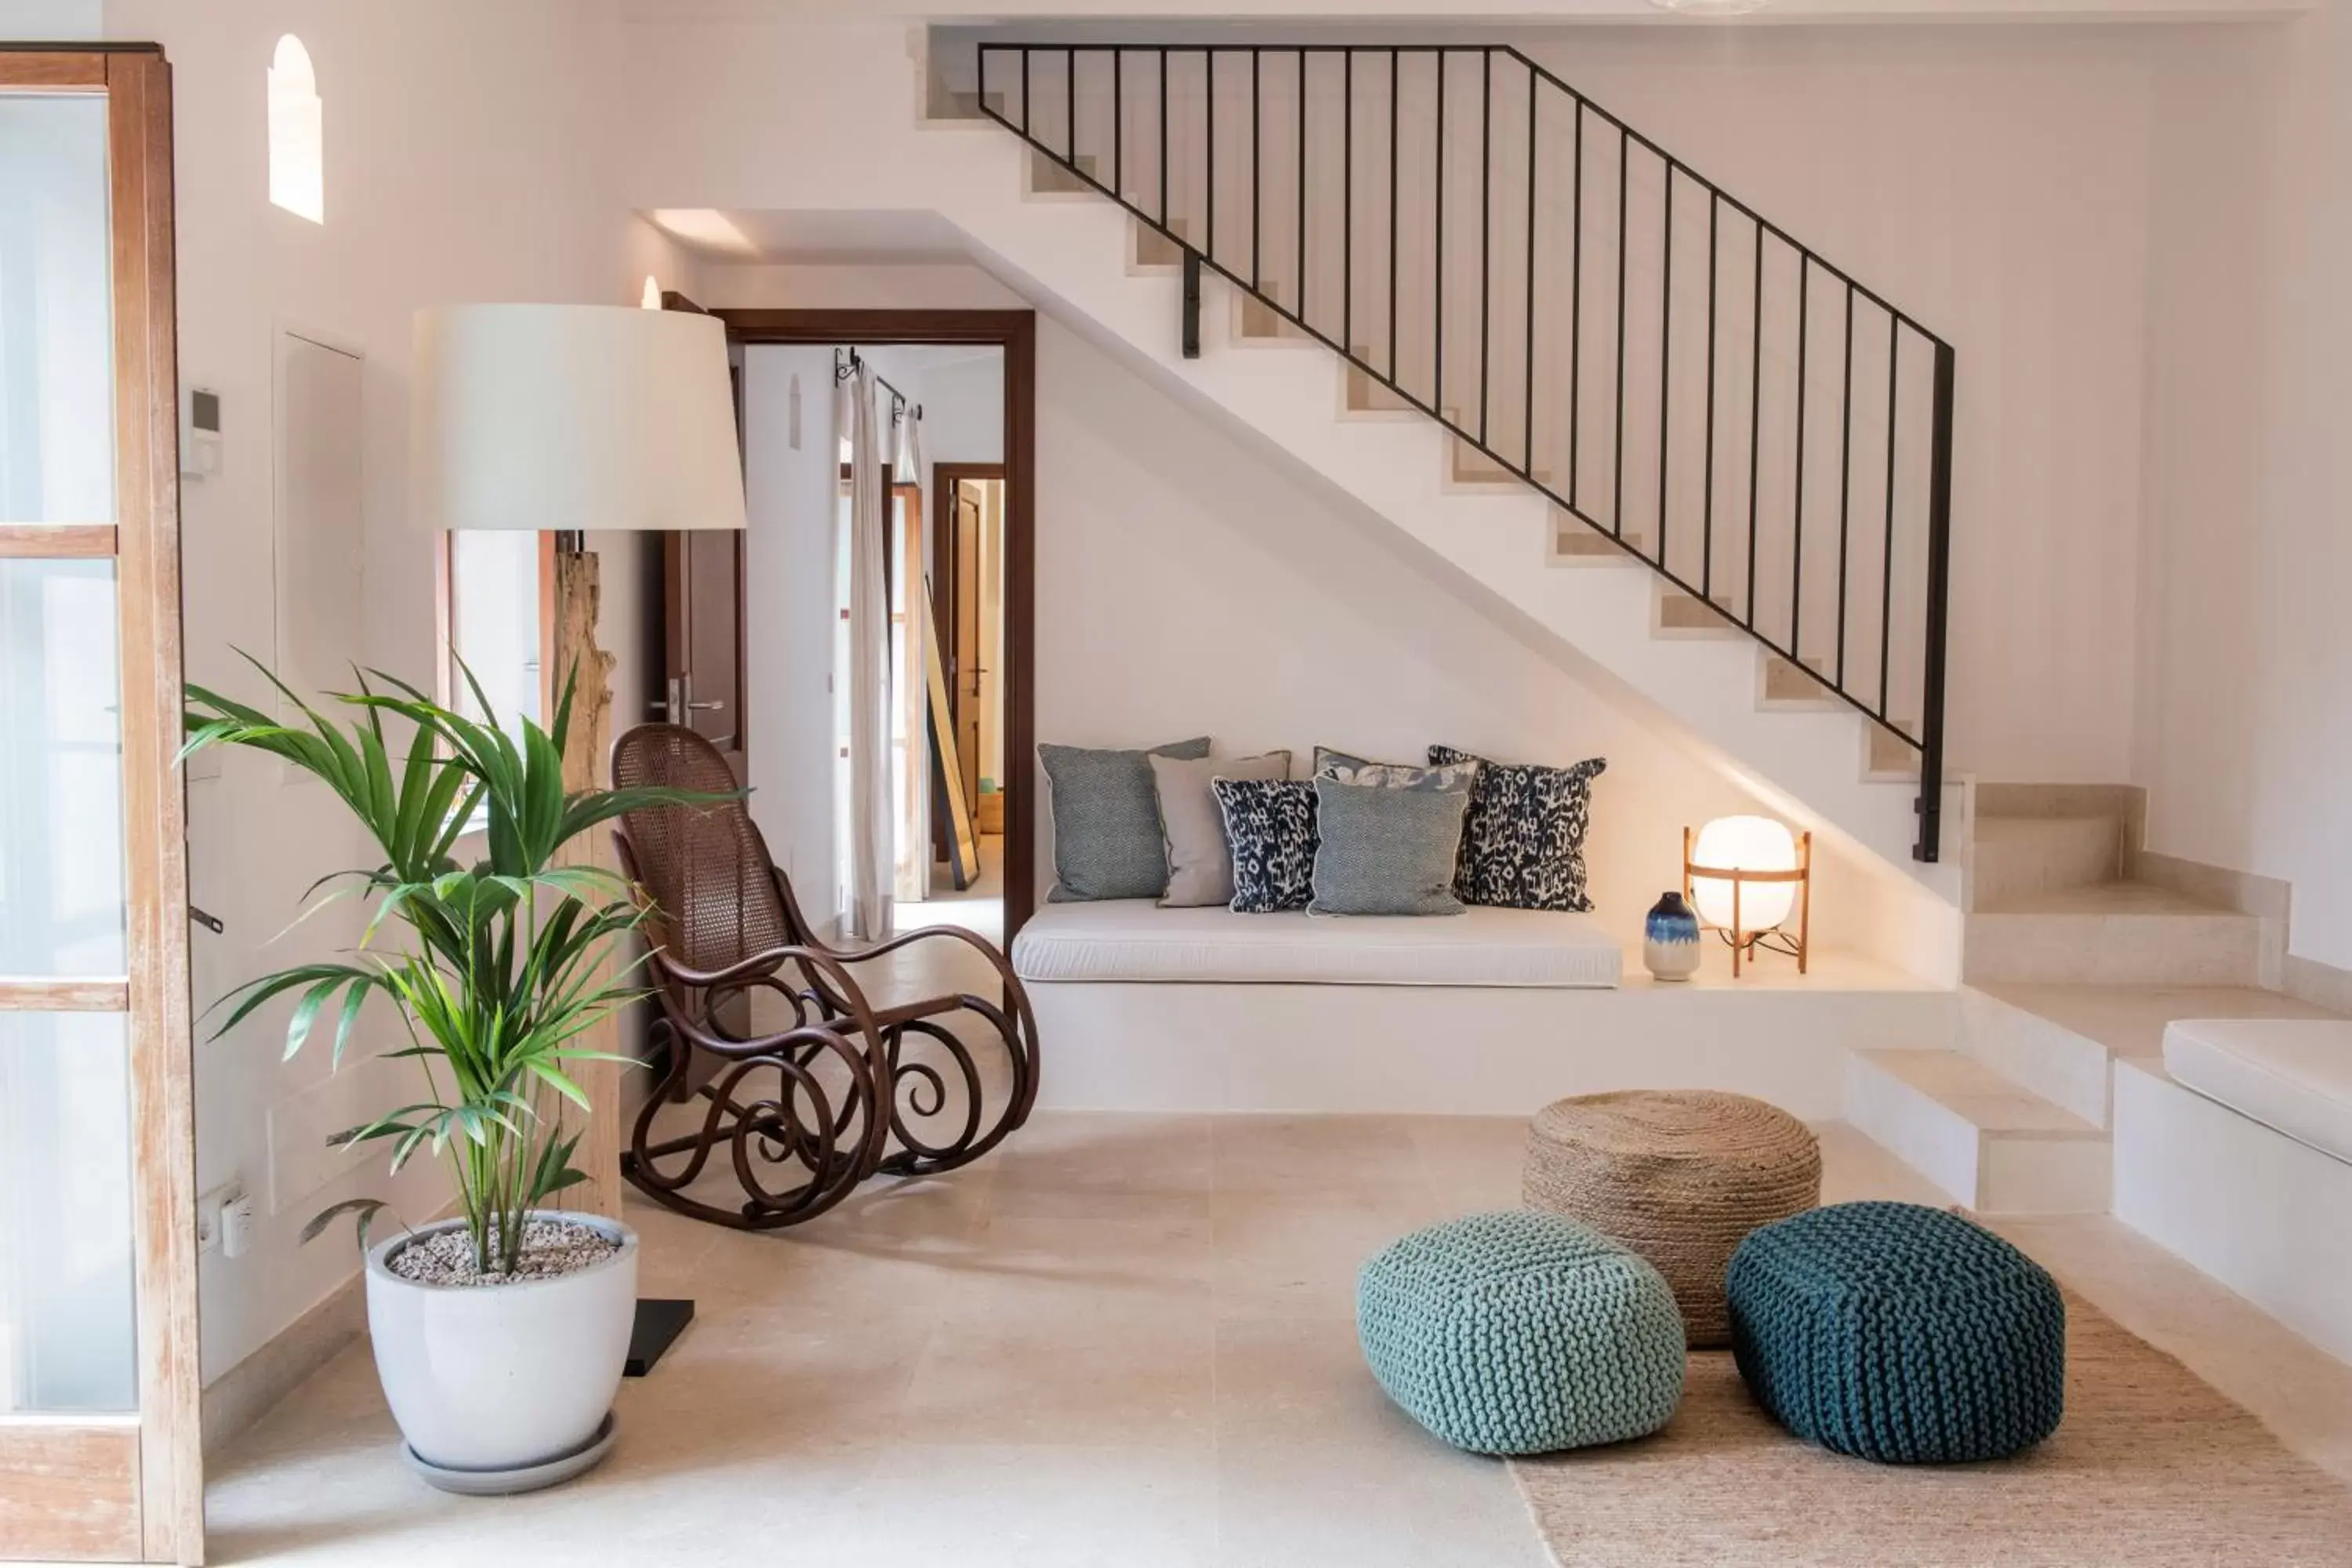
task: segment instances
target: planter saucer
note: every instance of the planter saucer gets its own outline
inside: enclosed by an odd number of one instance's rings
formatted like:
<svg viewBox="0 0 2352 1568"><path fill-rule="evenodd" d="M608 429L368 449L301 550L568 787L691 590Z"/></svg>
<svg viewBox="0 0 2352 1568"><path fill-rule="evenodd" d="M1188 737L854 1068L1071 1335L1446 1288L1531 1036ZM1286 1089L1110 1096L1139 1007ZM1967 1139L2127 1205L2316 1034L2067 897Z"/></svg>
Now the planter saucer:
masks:
<svg viewBox="0 0 2352 1568"><path fill-rule="evenodd" d="M511 1468L470 1468L436 1466L422 1458L404 1439L400 1445L402 1457L415 1473L435 1488L459 1495L484 1497L514 1495L555 1486L582 1475L604 1459L613 1446L616 1429L615 1416L609 1411L587 1442L567 1454L532 1465Z"/></svg>

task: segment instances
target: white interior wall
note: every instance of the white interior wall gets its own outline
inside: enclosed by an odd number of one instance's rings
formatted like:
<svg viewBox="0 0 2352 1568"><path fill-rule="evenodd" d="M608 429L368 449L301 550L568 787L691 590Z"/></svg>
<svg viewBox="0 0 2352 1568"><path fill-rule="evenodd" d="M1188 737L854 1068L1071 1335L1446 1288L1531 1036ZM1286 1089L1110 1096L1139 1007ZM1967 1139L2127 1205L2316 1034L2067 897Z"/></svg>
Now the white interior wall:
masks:
<svg viewBox="0 0 2352 1568"><path fill-rule="evenodd" d="M174 71L181 375L223 395L224 471L183 486L187 669L191 679L249 696L259 683L231 649L271 645L272 340L280 323L311 327L362 352L366 614L353 650L369 663L429 682L435 626L433 540L406 518L407 374L412 314L421 305L495 300L635 302L646 270L688 281L694 263L614 202L597 148L609 118L598 101L613 41L606 8L531 0L488 10L449 0L385 6L110 0L103 18L108 37L163 42ZM439 1207L446 1189L424 1161L389 1185L372 1159L357 1168L319 1148L326 1134L382 1106L383 1068L350 1067L331 1081L322 1048L281 1065L282 1006L196 1049L199 1187L242 1183L265 1211L254 1249L240 1259L202 1258L203 1364L212 1381L354 1273L346 1235L298 1248L295 1232L318 1206L361 1191L386 1194L413 1220ZM269 760L227 753L194 772L189 791L193 900L227 921L227 934L194 933L194 992L199 1009L248 976L348 945L355 931L338 911L275 941L314 877L368 858L341 806L319 786L287 781ZM309 47L324 103L326 223L316 226L267 203L264 75L278 34L291 27ZM646 668L641 555L605 552L605 642L621 655L624 694ZM359 1046L388 1046L390 1016L377 1013Z"/></svg>
<svg viewBox="0 0 2352 1568"><path fill-rule="evenodd" d="M2148 425L2144 448L2149 528L2141 581L2143 689L2137 707L2134 780L2149 787L2148 846L2159 851L2292 881L2291 953L2341 968L2352 966L2352 814L2344 809L2343 778L2352 767L2352 629L2343 611L2345 584L2352 582L2352 312L2344 287L2352 271L2352 18L2341 5L2297 20L2258 29L2186 32L2164 58L2150 250Z"/></svg>

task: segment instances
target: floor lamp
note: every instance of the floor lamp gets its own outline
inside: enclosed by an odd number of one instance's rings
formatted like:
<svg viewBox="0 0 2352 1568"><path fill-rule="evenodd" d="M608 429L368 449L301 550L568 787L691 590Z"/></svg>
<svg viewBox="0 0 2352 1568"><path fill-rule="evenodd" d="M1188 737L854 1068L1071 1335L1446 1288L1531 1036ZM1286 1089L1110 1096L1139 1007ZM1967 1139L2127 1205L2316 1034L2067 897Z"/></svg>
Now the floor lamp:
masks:
<svg viewBox="0 0 2352 1568"><path fill-rule="evenodd" d="M597 645L598 561L585 539L597 532L745 528L744 498L723 326L710 316L625 307L540 304L479 304L418 311L412 396L412 515L426 528L555 532L551 691L573 670L576 687L562 775L567 793L607 783L612 656ZM565 1202L577 1209L618 1218L622 1205L619 1074L615 1063L581 1062L578 1076L592 1105L574 1161L589 1181ZM646 1370L692 1316L691 1301L640 1300L629 1368ZM572 864L613 865L608 832L597 827L565 848ZM584 1037L590 1049L620 1050L618 1019L607 1017Z"/></svg>

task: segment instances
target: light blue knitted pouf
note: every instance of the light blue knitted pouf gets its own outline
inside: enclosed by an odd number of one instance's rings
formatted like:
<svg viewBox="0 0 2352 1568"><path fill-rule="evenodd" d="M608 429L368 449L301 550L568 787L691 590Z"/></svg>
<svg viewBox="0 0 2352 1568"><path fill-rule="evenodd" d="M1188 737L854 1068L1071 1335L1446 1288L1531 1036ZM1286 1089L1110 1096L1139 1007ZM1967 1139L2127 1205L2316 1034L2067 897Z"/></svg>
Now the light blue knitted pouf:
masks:
<svg viewBox="0 0 2352 1568"><path fill-rule="evenodd" d="M1436 1436L1459 1448L1493 1455L1545 1452L1620 1441L1655 1432L1670 1419L1681 1397L1685 1367L1684 1325L1671 1289L1651 1264L1575 1221L1549 1213L1520 1210L1472 1215L1426 1227L1392 1244L1364 1265L1358 1286L1359 1337L1372 1374L1393 1401Z"/></svg>

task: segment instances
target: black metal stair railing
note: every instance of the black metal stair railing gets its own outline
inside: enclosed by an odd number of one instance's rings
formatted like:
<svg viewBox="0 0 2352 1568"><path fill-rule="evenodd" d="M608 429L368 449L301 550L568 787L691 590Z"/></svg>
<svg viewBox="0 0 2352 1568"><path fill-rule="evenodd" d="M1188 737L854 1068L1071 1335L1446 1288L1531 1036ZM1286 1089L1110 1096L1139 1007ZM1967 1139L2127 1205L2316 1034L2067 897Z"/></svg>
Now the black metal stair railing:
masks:
<svg viewBox="0 0 2352 1568"><path fill-rule="evenodd" d="M1185 269L1184 353L1196 356L1202 268L1242 289L1256 326L1318 339L1348 361L1351 405L1419 410L1457 437L1456 477L1523 480L1580 527L1608 539L1918 755L1918 859L1939 858L1955 355L1948 342L1515 48L1503 46L980 44L980 107L1076 184L1108 196L1171 246Z"/></svg>

